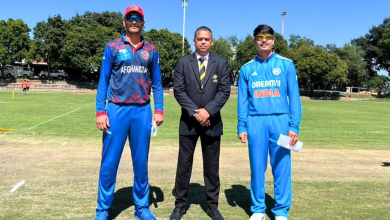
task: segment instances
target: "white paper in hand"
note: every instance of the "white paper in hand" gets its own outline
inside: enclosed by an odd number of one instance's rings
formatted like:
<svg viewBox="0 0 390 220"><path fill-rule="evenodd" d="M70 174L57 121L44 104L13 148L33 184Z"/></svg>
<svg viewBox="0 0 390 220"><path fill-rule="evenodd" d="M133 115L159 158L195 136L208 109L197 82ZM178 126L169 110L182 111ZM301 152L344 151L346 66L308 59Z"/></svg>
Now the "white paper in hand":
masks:
<svg viewBox="0 0 390 220"><path fill-rule="evenodd" d="M157 126L155 122L156 121L153 121L151 130L152 134L152 136L156 136L157 134Z"/></svg>
<svg viewBox="0 0 390 220"><path fill-rule="evenodd" d="M277 145L281 146L285 148L293 151L298 152L300 151L303 145L304 144L300 141L297 142L294 146L290 146L289 141L290 143L291 138L288 136L282 134L281 133L277 142Z"/></svg>

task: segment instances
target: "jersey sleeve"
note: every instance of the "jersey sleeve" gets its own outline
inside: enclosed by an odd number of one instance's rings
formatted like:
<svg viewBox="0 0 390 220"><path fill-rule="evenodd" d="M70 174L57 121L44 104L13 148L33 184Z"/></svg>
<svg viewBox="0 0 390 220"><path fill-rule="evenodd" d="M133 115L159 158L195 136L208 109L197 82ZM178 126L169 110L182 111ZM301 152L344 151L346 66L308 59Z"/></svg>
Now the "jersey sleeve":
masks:
<svg viewBox="0 0 390 220"><path fill-rule="evenodd" d="M159 61L159 53L156 49L153 56L153 59L150 72L151 72L152 87L153 91L154 101L154 113L157 114L163 114L163 106L164 100L162 84L161 77Z"/></svg>
<svg viewBox="0 0 390 220"><path fill-rule="evenodd" d="M292 62L288 70L288 80L287 84L288 88L287 89L289 100L289 105L290 119L289 130L294 132L299 135L300 128L299 128L301 121L302 112L301 105L298 82L297 77L297 73L295 67L293 63Z"/></svg>
<svg viewBox="0 0 390 220"><path fill-rule="evenodd" d="M113 56L111 48L107 45L106 46L104 52L101 68L100 78L99 81L97 90L96 103L96 116L106 115L106 110L105 112L106 107L107 93L109 85L109 81L111 76L112 65L113 61Z"/></svg>
<svg viewBox="0 0 390 220"><path fill-rule="evenodd" d="M237 133L240 134L244 132L247 132L247 126L248 106L249 102L248 98L248 81L246 77L245 76L245 69L241 68L239 73L238 90L238 95L237 116L238 120L237 127Z"/></svg>

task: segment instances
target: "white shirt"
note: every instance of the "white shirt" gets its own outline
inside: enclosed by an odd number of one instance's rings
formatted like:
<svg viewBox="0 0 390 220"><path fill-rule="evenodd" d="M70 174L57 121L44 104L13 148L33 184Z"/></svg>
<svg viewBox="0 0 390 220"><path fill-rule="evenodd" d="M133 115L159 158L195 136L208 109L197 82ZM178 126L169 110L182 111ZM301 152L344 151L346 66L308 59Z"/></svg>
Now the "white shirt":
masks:
<svg viewBox="0 0 390 220"><path fill-rule="evenodd" d="M207 70L208 59L209 57L209 53L204 56L201 56L195 52L198 62L198 66L200 71L200 67L201 63L199 59L202 57L206 58L203 62L205 66L205 70Z"/></svg>

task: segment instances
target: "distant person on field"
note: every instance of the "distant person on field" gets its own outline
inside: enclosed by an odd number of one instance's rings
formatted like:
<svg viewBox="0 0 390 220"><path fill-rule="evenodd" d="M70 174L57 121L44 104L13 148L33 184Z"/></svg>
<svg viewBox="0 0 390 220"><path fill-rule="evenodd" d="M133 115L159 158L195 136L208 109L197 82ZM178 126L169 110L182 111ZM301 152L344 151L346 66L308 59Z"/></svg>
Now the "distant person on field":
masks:
<svg viewBox="0 0 390 220"><path fill-rule="evenodd" d="M149 198L148 159L150 145L151 127L154 121L158 127L164 122L163 111L163 92L159 62L159 54L155 46L146 41L141 34L145 23L143 9L135 4L126 8L122 22L127 32L118 39L109 42L105 47L96 99L96 125L103 133L103 145L99 181L97 207L95 220L107 220L113 200L117 173L119 164L126 140L129 139L134 175L133 194L135 209L135 218L145 220L156 220L149 208ZM151 90L153 88L154 114L152 113L150 100Z"/></svg>
<svg viewBox="0 0 390 220"><path fill-rule="evenodd" d="M27 91L27 87L28 85L26 80L25 79L22 83L22 87L24 95L25 95Z"/></svg>
<svg viewBox="0 0 390 220"><path fill-rule="evenodd" d="M291 151L276 144L280 134L287 135L291 138L290 145L295 145L298 140L299 128L301 120L301 104L296 70L292 61L275 53L273 48L275 40L274 35L274 31L269 25L259 25L253 32L254 42L257 52L257 56L253 59L241 67L239 75L238 92L238 137L243 144L248 142L251 173L250 194L251 192L251 208L252 215L249 220L264 220L266 211L265 196L265 176L269 153L274 181L274 188L275 206L272 210L277 220L287 220L292 199L291 174Z"/></svg>
<svg viewBox="0 0 390 220"><path fill-rule="evenodd" d="M27 93L29 93L29 89L31 84L27 79L27 89L26 87Z"/></svg>

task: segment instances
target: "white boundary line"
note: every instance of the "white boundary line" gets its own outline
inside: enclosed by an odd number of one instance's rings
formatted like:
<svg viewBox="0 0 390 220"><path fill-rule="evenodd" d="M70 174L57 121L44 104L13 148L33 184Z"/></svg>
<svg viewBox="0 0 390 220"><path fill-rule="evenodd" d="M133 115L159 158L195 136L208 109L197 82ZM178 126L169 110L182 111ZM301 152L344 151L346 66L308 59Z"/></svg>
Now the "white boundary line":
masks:
<svg viewBox="0 0 390 220"><path fill-rule="evenodd" d="M61 115L48 120L33 126L27 129L23 130L24 131L30 130L40 125L44 124L53 120L64 116L74 112L80 109L79 107L78 109L76 109L67 113Z"/></svg>
<svg viewBox="0 0 390 220"><path fill-rule="evenodd" d="M25 131L30 130L40 125L44 124L53 120L64 116L74 112L80 109L81 108L78 108L74 110L69 112L53 118L38 124L31 127L27 129L23 130L20 131ZM4 136L9 133L11 132L5 132L4 134L0 135L0 139L3 135Z"/></svg>
<svg viewBox="0 0 390 220"><path fill-rule="evenodd" d="M25 183L25 180L24 180L20 182L13 187L10 192L13 193L14 192L21 186Z"/></svg>

